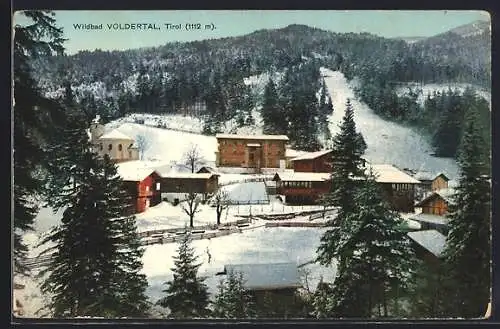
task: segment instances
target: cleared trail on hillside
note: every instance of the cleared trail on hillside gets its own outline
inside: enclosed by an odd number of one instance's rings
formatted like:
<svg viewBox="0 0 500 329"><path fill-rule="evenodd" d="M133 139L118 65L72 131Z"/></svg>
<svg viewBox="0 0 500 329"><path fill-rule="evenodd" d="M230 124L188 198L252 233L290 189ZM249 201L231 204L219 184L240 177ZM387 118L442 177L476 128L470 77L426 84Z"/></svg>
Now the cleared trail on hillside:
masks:
<svg viewBox="0 0 500 329"><path fill-rule="evenodd" d="M357 128L363 135L368 147L365 154L366 159L373 163L383 163L392 164L402 168L406 168L436 172L443 172L452 179L457 178L458 168L455 160L448 158L439 158L432 156L432 148L428 141L415 130L383 119L377 115L365 104L356 99L353 88L342 73L322 68L321 72L324 78L333 103L334 112L329 119L331 132L334 136L339 130L338 126L341 122L344 115L346 100L350 99L354 109L354 115Z"/></svg>

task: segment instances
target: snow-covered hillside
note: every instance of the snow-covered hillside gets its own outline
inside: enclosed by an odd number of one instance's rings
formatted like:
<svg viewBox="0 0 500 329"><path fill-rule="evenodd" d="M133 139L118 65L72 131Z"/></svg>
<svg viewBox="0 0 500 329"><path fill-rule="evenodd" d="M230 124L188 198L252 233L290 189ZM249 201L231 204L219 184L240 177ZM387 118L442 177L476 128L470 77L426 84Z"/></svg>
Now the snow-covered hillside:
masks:
<svg viewBox="0 0 500 329"><path fill-rule="evenodd" d="M491 108L491 93L484 89L482 89L477 86L471 84L463 83L434 84L425 84L423 85L415 83L409 83L408 85L399 87L396 91L398 95L402 95L407 93L410 89L419 93L418 101L422 104L429 94L432 98L434 92L445 92L450 89L454 91L456 90L463 94L466 88L473 88L476 92L477 95L487 100Z"/></svg>
<svg viewBox="0 0 500 329"><path fill-rule="evenodd" d="M393 122L386 121L377 115L365 104L356 99L352 87L341 72L328 70L322 67L321 71L332 99L334 114L329 118L332 135L336 134L339 130L338 126L342 120L344 114L346 101L349 97L355 111L354 115L357 128L363 135L368 147L365 154L366 159L373 163L381 163L392 164L402 168L408 168L421 171L442 172L452 179L457 178L458 168L455 160L448 158L438 158L431 155L432 149L428 141L416 131Z"/></svg>

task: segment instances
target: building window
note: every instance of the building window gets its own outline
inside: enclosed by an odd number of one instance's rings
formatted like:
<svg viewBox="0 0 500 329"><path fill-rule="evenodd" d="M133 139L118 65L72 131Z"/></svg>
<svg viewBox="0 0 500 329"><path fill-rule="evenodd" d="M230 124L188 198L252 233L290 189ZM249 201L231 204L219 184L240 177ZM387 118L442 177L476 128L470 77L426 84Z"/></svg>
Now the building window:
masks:
<svg viewBox="0 0 500 329"><path fill-rule="evenodd" d="M158 181L156 184L156 190L159 191L160 189L160 184Z"/></svg>
<svg viewBox="0 0 500 329"><path fill-rule="evenodd" d="M122 151L122 144L119 144L118 146L118 150L121 151Z"/></svg>
<svg viewBox="0 0 500 329"><path fill-rule="evenodd" d="M103 149L103 145L101 142L99 146L100 147L100 151L104 150Z"/></svg>
<svg viewBox="0 0 500 329"><path fill-rule="evenodd" d="M108 146L108 150L111 151L112 149L112 144L109 144Z"/></svg>
<svg viewBox="0 0 500 329"><path fill-rule="evenodd" d="M146 192L149 192L149 186L145 186L147 187L145 188Z"/></svg>
<svg viewBox="0 0 500 329"><path fill-rule="evenodd" d="M128 154L129 154L129 158L132 158L132 151L129 151Z"/></svg>

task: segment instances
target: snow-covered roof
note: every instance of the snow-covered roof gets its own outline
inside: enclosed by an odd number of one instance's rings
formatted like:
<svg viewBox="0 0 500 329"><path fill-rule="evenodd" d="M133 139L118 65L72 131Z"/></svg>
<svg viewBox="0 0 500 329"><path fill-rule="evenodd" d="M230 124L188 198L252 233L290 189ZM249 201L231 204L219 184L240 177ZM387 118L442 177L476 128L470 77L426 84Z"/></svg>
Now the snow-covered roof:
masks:
<svg viewBox="0 0 500 329"><path fill-rule="evenodd" d="M121 176L124 181L142 181L148 176L156 170L149 164L151 163L140 161L139 159L135 161L123 162L117 164L117 171L119 176Z"/></svg>
<svg viewBox="0 0 500 329"><path fill-rule="evenodd" d="M446 241L446 237L438 231L434 230L426 230L422 231L416 231L407 233L408 236L417 243L436 256L440 257L445 247Z"/></svg>
<svg viewBox="0 0 500 329"><path fill-rule="evenodd" d="M99 139L123 139L133 141L134 139L122 133L116 129L113 130L99 137Z"/></svg>
<svg viewBox="0 0 500 329"><path fill-rule="evenodd" d="M409 218L412 220L420 222L433 223L431 224L447 225L449 221L449 218L442 216L430 214L423 213L419 213Z"/></svg>
<svg viewBox="0 0 500 329"><path fill-rule="evenodd" d="M417 207L421 207L423 205L428 201L433 198L437 196L441 197L444 201L450 204L454 202L453 197L455 193L455 189L453 188L447 187L449 188L445 188L434 191L432 193L416 204Z"/></svg>
<svg viewBox="0 0 500 329"><path fill-rule="evenodd" d="M323 151L312 152L306 153L292 159L291 161L315 159L331 152L331 150L321 150Z"/></svg>
<svg viewBox="0 0 500 329"><path fill-rule="evenodd" d="M330 179L330 173L325 173L303 172L284 172L282 173L277 173L275 174L275 178L277 177L282 181L326 181Z"/></svg>
<svg viewBox="0 0 500 329"><path fill-rule="evenodd" d="M304 151L300 151L292 149L287 148L285 151L285 157L290 158L294 158L302 155L308 153Z"/></svg>
<svg viewBox="0 0 500 329"><path fill-rule="evenodd" d="M160 173L161 177L164 178L173 178L192 179L208 179L212 177L213 176L219 176L218 174L212 173L180 173L176 172L174 173L163 173L165 174Z"/></svg>
<svg viewBox="0 0 500 329"><path fill-rule="evenodd" d="M238 139L259 140L289 140L287 136L285 135L244 135L224 134L216 134L216 138L219 139Z"/></svg>
<svg viewBox="0 0 500 329"><path fill-rule="evenodd" d="M401 170L392 165L388 164L368 164L367 167L367 171L368 173L370 166L373 170L375 175L377 176L376 181L380 183L391 183L414 184L419 184L420 181L412 177Z"/></svg>
<svg viewBox="0 0 500 329"><path fill-rule="evenodd" d="M444 178L447 182L449 179L445 174L441 172L437 173L433 173L428 171L420 171L416 173L415 172L414 178L415 178L421 181L432 181L438 177L440 176Z"/></svg>
<svg viewBox="0 0 500 329"><path fill-rule="evenodd" d="M233 271L233 273L242 273L244 282L243 286L248 289L252 290L267 289L292 288L297 288L301 286L297 265L297 264L290 262L285 263L255 264L244 264L224 265L224 272L227 273Z"/></svg>

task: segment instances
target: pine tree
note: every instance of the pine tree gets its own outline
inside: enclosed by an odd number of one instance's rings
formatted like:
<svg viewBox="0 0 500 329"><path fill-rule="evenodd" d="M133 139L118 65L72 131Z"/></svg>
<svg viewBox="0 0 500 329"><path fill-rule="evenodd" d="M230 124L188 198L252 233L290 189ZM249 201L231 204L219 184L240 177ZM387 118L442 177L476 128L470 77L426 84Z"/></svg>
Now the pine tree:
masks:
<svg viewBox="0 0 500 329"><path fill-rule="evenodd" d="M256 316L256 308L253 299L248 290L244 288L244 280L242 274L228 271L226 280L220 280L218 287L218 292L215 297L214 306L214 316L217 318L226 318L230 319L245 318L252 318Z"/></svg>
<svg viewBox="0 0 500 329"><path fill-rule="evenodd" d="M103 160L87 150L82 157L81 161L75 165L82 169L73 176L75 189L72 195L63 195L60 200L67 199L67 208L63 214L62 223L41 243L52 242L56 245L49 248L44 252L53 256L49 266L40 273L41 276L48 275L41 287L42 292L52 295L50 306L55 317L95 316L108 317L142 317L147 315L149 304L145 295L147 284L146 278L140 271L142 267L140 241L136 231L135 217L125 215L129 212L124 205L130 204L127 193L123 189L123 183L117 173L115 164L106 155Z"/></svg>
<svg viewBox="0 0 500 329"><path fill-rule="evenodd" d="M331 191L322 197L322 203L327 207L338 207L337 217L334 221L330 223L331 228L322 236L317 259L322 264L330 264L334 258L338 256L338 251L340 247L339 242L351 234L351 226L349 222L346 218L354 209L354 194L357 186L352 177L360 177L364 175L363 167L364 163L361 157L364 150L357 134L354 119L354 112L349 99L346 105L345 114L340 128L340 132L333 138L332 147L332 160Z"/></svg>
<svg viewBox="0 0 500 329"><path fill-rule="evenodd" d="M263 130L264 134L278 134L283 133L282 128L281 130L283 120L284 120L282 113L280 113L280 108L278 102L278 96L276 86L271 78L265 88L263 104L261 109L261 113L263 122Z"/></svg>
<svg viewBox="0 0 500 329"><path fill-rule="evenodd" d="M330 297L331 315L337 317L365 317L382 316L386 317L391 315L390 301L394 299L398 302L399 295L411 287L415 262L415 256L405 232L399 229L402 221L398 214L390 210L390 206L382 199L382 192L376 182L375 177L370 174L361 184L354 198L355 206L354 210L347 215L346 220L350 225L350 231L339 242L339 265Z"/></svg>
<svg viewBox="0 0 500 329"><path fill-rule="evenodd" d="M491 247L490 228L491 215L490 150L486 148L482 133L483 127L478 124L478 116L475 108L471 108L468 113L458 160L460 171L459 181L454 198L454 202L449 208L450 215L449 232L444 253L445 260L449 266L455 284L453 294L447 299L452 306L450 316L471 317L479 317L484 315L490 296L491 277L490 272Z"/></svg>
<svg viewBox="0 0 500 329"><path fill-rule="evenodd" d="M13 189L14 209L13 223L14 245L14 274L27 274L28 270L21 262L26 256L27 248L22 241L22 234L32 229L33 220L38 212L38 207L34 200L42 185L41 179L35 175L40 166L45 164L43 151L41 146L54 125L59 124L57 120L61 114L59 104L44 97L38 87L30 65L31 60L51 56L54 52L63 53L62 41L62 30L56 27L52 12L46 11L23 11L15 13L23 16L32 22L28 25L24 26L16 24L14 29L13 60L14 125L13 140L14 153L13 157L14 171L14 185Z"/></svg>
<svg viewBox="0 0 500 329"><path fill-rule="evenodd" d="M209 315L208 304L209 306L209 295L207 286L204 282L205 278L198 278L197 273L201 263L195 263L199 257L194 255L194 249L190 246L191 238L188 232L180 242L177 252L177 256L174 256L174 261L175 267L170 269L173 271L173 280L166 282L168 287L164 291L167 295L156 303L170 310L171 317L176 318L201 318Z"/></svg>

